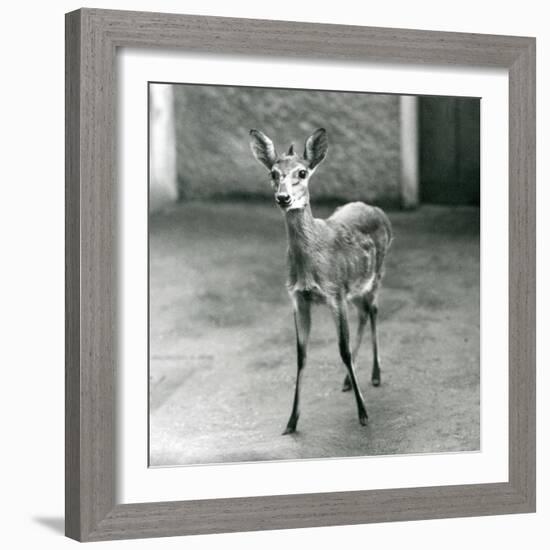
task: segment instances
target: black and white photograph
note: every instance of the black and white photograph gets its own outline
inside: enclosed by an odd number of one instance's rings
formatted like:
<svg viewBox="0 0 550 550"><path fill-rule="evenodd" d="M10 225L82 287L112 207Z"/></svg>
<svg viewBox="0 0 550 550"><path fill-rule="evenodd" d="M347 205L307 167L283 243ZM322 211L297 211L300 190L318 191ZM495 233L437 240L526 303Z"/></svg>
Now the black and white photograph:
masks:
<svg viewBox="0 0 550 550"><path fill-rule="evenodd" d="M480 451L480 98L447 97L150 82L149 95L149 463L152 467L241 462L317 459L428 453Z"/></svg>
<svg viewBox="0 0 550 550"><path fill-rule="evenodd" d="M550 292L544 282L550 278L549 158L550 32L544 3L527 0L514 6L465 0L454 6L433 0L378 2L295 2L115 0L49 2L9 2L3 12L2 162L3 371L2 538L5 549L71 550L79 543L108 543L107 550L235 550L329 550L356 546L387 550L546 549L550 522L550 478L544 466L550 458L550 378L541 367L550 362Z"/></svg>

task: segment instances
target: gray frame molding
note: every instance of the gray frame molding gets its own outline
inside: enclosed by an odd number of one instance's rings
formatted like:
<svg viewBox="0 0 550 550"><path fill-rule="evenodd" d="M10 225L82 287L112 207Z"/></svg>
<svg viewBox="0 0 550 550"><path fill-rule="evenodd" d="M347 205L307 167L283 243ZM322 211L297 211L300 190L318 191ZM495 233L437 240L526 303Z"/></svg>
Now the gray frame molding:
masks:
<svg viewBox="0 0 550 550"><path fill-rule="evenodd" d="M83 541L305 527L530 512L535 511L535 38L210 17L153 13L84 9L66 14L66 535ZM364 60L501 67L509 69L509 195L510 199L509 318L509 481L505 483L344 492L116 505L114 498L116 315L115 260L115 57L117 47L175 48L214 53L238 53L251 55Z"/></svg>

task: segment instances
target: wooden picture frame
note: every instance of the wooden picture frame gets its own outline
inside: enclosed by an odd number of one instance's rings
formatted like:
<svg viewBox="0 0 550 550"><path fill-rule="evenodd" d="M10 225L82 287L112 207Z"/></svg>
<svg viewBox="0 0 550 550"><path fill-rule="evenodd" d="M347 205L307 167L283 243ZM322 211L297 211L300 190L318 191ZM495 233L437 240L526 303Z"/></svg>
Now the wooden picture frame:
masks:
<svg viewBox="0 0 550 550"><path fill-rule="evenodd" d="M66 535L84 541L291 528L531 512L535 511L535 38L241 19L88 9L82 9L66 15ZM173 48L211 53L231 53L286 57L322 58L506 68L509 72L509 481L498 483L169 502L122 504L115 503L115 374L116 370L115 215L116 178L115 155L115 55L118 47Z"/></svg>

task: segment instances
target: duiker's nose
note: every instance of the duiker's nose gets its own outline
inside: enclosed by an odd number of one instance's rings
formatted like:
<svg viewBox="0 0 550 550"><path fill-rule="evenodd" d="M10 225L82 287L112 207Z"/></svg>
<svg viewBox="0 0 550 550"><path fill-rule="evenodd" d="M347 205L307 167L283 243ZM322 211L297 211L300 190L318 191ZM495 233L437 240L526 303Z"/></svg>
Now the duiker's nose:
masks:
<svg viewBox="0 0 550 550"><path fill-rule="evenodd" d="M277 193L275 197L278 204L284 206L289 204L291 200L290 195L286 193Z"/></svg>

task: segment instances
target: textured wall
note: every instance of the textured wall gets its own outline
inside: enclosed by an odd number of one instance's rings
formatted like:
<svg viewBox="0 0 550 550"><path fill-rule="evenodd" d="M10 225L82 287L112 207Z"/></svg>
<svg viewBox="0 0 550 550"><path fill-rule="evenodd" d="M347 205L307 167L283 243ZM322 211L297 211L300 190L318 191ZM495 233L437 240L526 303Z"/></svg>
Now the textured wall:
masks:
<svg viewBox="0 0 550 550"><path fill-rule="evenodd" d="M300 91L212 86L175 85L175 101L178 177L181 198L207 198L221 196L271 196L267 172L253 158L249 148L249 128L258 128L271 137L279 151L285 151L293 141L301 153L305 138L317 127L325 127L328 133L329 149L327 158L318 170L310 185L312 199L362 200L383 203L399 203L400 157L399 96L353 93Z"/></svg>

